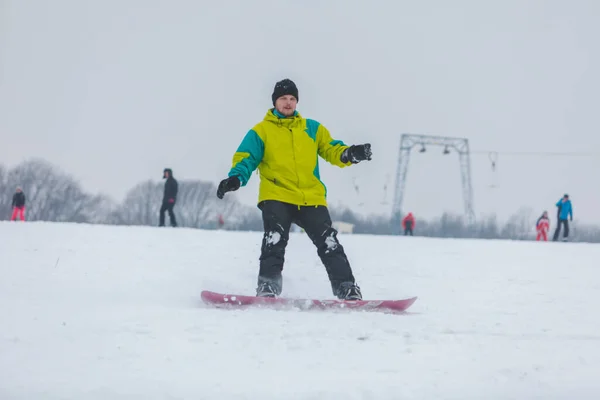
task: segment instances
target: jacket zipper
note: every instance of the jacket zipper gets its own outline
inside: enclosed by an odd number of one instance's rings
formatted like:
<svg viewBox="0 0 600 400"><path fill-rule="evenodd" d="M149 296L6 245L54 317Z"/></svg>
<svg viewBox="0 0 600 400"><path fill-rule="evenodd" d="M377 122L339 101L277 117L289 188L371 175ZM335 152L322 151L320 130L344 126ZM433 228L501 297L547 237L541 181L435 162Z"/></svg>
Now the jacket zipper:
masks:
<svg viewBox="0 0 600 400"><path fill-rule="evenodd" d="M298 173L298 169L296 157L295 147L294 134L292 129L288 128L291 135L292 141L292 148L296 174L297 180L297 185L299 190L301 190L300 187L300 179ZM306 204L306 199L303 191L302 193L304 203Z"/></svg>

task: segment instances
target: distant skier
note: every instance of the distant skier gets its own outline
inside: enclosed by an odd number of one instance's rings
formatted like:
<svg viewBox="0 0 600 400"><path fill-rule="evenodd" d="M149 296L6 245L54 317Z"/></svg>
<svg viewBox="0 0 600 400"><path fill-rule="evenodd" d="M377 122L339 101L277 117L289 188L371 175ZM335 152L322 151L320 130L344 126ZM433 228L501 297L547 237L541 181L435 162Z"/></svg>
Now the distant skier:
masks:
<svg viewBox="0 0 600 400"><path fill-rule="evenodd" d="M24 193L21 187L17 187L12 199L12 212L11 221L15 221L18 217L21 221L25 221L25 208L26 198Z"/></svg>
<svg viewBox="0 0 600 400"><path fill-rule="evenodd" d="M282 293L282 275L285 251L289 238L289 233L292 222L304 229L317 249L317 253L325 267L335 296L347 300L358 300L362 298L361 290L357 284L345 252L337 237L337 231L333 228L326 200L327 191L319 175L318 156L335 166L346 167L372 158L370 144L348 146L339 140L334 140L327 128L314 120L304 118L296 110L298 99L298 89L293 81L285 79L276 83L272 96L273 107L268 110L262 121L256 124L245 136L233 157L233 166L224 180L218 185L217 196L221 200L226 192L234 191L247 184L253 171L258 168L260 175L258 207L262 212L264 231L262 242L256 295L260 297L276 297Z"/></svg>
<svg viewBox="0 0 600 400"><path fill-rule="evenodd" d="M402 227L404 230L404 235L408 235L413 236L413 230L415 226L415 218L412 212L409 212L402 220Z"/></svg>
<svg viewBox="0 0 600 400"><path fill-rule="evenodd" d="M178 184L177 180L173 176L173 171L169 168L165 168L163 172L163 179L166 179L163 198L159 216L159 226L164 228L165 224L165 212L168 212L170 221L172 228L177 226L176 218L173 209L176 203L178 191Z"/></svg>
<svg viewBox="0 0 600 400"><path fill-rule="evenodd" d="M537 234L536 241L547 241L548 236L548 232L550 228L550 220L549 220L547 211L544 211L543 213L538 219L536 223L536 228Z"/></svg>
<svg viewBox="0 0 600 400"><path fill-rule="evenodd" d="M558 208L558 219L556 229L553 237L553 241L557 241L561 230L561 225L564 225L563 241L567 240L569 233L569 229L568 218L571 222L573 218L573 211L571 202L567 193L555 204Z"/></svg>

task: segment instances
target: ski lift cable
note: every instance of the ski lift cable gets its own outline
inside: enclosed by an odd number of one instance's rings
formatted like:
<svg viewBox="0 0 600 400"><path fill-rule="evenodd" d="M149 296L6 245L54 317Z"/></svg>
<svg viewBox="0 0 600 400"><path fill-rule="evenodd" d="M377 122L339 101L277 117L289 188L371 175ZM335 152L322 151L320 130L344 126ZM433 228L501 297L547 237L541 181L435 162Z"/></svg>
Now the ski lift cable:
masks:
<svg viewBox="0 0 600 400"><path fill-rule="evenodd" d="M498 155L517 156L550 156L573 157L600 157L600 153L580 152L536 152L528 151L530 152L508 151L502 151L480 150L476 150L474 151L470 151L471 154L476 155L486 155L491 156L491 154L495 154L496 158Z"/></svg>

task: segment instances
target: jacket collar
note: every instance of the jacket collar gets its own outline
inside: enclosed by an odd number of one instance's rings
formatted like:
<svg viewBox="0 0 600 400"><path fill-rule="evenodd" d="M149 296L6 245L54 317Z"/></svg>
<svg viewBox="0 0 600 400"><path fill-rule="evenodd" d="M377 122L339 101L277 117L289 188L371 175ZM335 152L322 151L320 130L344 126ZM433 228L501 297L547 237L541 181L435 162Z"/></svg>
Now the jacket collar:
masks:
<svg viewBox="0 0 600 400"><path fill-rule="evenodd" d="M265 121L271 122L279 126L289 126L297 123L302 120L302 116L300 114L296 109L293 116L287 117L284 116L278 112L274 108L270 108L267 112L264 118L264 122Z"/></svg>
<svg viewBox="0 0 600 400"><path fill-rule="evenodd" d="M294 113L292 117L287 117L280 113L274 108L270 109L270 111L278 118L283 119L288 118L292 118L298 115L298 111L296 110L295 109Z"/></svg>

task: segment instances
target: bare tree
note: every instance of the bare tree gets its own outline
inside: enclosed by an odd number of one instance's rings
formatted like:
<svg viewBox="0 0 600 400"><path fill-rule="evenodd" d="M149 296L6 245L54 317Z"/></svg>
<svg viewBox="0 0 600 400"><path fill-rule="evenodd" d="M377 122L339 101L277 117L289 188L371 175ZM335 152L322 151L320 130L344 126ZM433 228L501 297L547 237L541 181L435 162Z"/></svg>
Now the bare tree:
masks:
<svg viewBox="0 0 600 400"><path fill-rule="evenodd" d="M241 218L228 225L226 223L225 229L235 230L252 231L263 231L264 228L261 214L257 207L251 209L245 208L246 211L242 214Z"/></svg>
<svg viewBox="0 0 600 400"><path fill-rule="evenodd" d="M197 228L213 228L217 226L217 218L220 211L226 216L230 215L235 208L236 204L230 196L220 200L216 198L216 187L214 183L194 180L180 182L180 193L178 197L179 209L179 215L183 225L182 226Z"/></svg>
<svg viewBox="0 0 600 400"><path fill-rule="evenodd" d="M228 196L221 200L216 197L216 187L214 183L197 180L180 180L179 189L174 212L179 226L186 227L208 229L215 229L218 225L218 216L222 215L230 229L236 227L241 223L247 223L245 216L249 211L240 205L233 195ZM149 180L137 185L129 191L120 209L112 214L111 218L116 224L158 226L159 212L162 202L164 187L162 183L156 183Z"/></svg>
<svg viewBox="0 0 600 400"><path fill-rule="evenodd" d="M0 165L0 220L5 220L10 218L11 209L12 201L12 197L14 193L15 188L10 185L7 180L7 172L6 168L2 165Z"/></svg>
<svg viewBox="0 0 600 400"><path fill-rule="evenodd" d="M535 219L532 208L527 207L521 207L517 212L510 217L508 223L502 228L500 236L503 238L518 240L525 240L535 238Z"/></svg>
<svg viewBox="0 0 600 400"><path fill-rule="evenodd" d="M97 218L98 204L105 198L102 196L93 196L84 192L79 184L75 179L59 170L44 160L35 159L23 162L6 173L3 186L5 189L2 194L2 208L6 207L6 203L10 206L15 188L20 185L26 196L26 220L60 221L65 222L88 222Z"/></svg>
<svg viewBox="0 0 600 400"><path fill-rule="evenodd" d="M129 190L122 204L111 216L115 223L123 225L157 225L158 221L158 213L162 200L162 185L149 180L138 184Z"/></svg>
<svg viewBox="0 0 600 400"><path fill-rule="evenodd" d="M87 206L82 210L81 215L83 218L83 222L98 224L114 224L115 222L111 219L117 206L114 200L107 196L102 194L94 196L89 196Z"/></svg>

